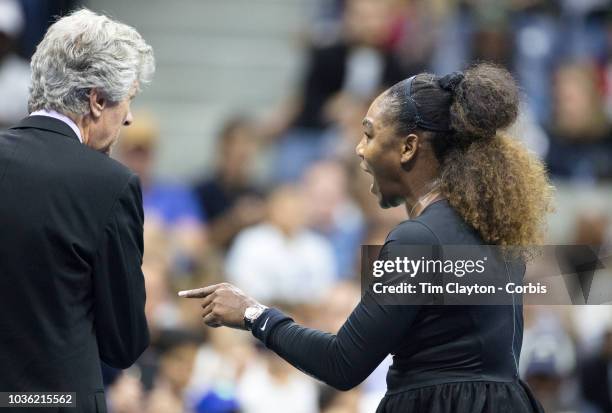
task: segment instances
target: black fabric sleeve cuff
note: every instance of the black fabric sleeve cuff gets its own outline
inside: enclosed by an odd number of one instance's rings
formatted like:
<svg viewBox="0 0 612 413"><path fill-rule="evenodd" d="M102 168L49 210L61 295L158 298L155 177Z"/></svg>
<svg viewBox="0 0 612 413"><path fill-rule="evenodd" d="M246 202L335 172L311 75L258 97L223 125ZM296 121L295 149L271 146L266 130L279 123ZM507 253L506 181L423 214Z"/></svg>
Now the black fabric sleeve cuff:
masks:
<svg viewBox="0 0 612 413"><path fill-rule="evenodd" d="M264 343L267 348L274 328L283 323L289 321L293 322L293 319L276 308L267 308L255 321L251 330L253 335Z"/></svg>

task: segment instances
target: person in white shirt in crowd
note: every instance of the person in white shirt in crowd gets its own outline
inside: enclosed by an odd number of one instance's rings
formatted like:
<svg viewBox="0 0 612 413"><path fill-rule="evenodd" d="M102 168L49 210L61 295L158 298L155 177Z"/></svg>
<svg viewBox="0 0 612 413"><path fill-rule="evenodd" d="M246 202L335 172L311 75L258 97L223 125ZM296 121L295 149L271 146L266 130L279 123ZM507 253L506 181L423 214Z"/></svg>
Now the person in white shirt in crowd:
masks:
<svg viewBox="0 0 612 413"><path fill-rule="evenodd" d="M280 186L269 196L267 220L262 223L244 230L238 235L227 256L226 269L228 280L259 299L263 300L284 302L290 304L312 303L321 298L334 281L337 275L332 246L324 237L306 229L305 197L296 186Z"/></svg>

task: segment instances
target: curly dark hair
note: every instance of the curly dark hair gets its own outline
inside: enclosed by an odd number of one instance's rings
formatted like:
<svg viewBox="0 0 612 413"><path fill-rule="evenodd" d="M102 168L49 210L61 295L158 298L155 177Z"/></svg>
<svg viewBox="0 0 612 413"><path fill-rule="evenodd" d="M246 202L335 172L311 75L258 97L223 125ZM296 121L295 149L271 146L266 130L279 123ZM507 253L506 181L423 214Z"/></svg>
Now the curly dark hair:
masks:
<svg viewBox="0 0 612 413"><path fill-rule="evenodd" d="M501 131L515 122L519 109L519 90L510 73L501 67L487 63L480 63L469 68L461 75L455 75L450 86L435 75L425 73L416 76L412 82L411 96L417 106L420 117L430 124L446 126L447 131L425 130L416 125L411 112L406 110L407 90L407 79L393 86L386 92L389 121L394 122L398 137L417 131L430 137L434 152L440 163L440 188L442 193L465 221L478 231L484 241L489 244L525 247L542 244L545 232L546 213L551 211L553 188L549 182L544 165L536 156L528 151L521 142Z"/></svg>

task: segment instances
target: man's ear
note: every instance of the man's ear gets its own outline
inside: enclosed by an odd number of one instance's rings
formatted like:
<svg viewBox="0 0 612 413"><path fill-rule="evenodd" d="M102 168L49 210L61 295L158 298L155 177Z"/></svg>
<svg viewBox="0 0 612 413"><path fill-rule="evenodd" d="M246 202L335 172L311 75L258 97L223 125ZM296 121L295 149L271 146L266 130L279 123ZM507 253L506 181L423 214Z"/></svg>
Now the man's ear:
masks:
<svg viewBox="0 0 612 413"><path fill-rule="evenodd" d="M402 138L401 139L401 152L400 161L402 165L406 164L414 158L417 152L420 140L419 136L413 133L412 133Z"/></svg>
<svg viewBox="0 0 612 413"><path fill-rule="evenodd" d="M91 88L89 95L89 99L90 113L93 119L97 119L100 117L103 110L108 104L107 100L97 88Z"/></svg>

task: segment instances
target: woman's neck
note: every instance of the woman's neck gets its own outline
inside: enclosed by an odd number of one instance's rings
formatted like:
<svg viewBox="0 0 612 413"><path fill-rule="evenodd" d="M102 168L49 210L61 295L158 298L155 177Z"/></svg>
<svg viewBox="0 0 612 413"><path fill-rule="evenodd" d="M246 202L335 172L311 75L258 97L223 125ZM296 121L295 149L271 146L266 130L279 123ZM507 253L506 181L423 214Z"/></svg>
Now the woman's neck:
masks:
<svg viewBox="0 0 612 413"><path fill-rule="evenodd" d="M413 219L417 217L432 203L443 198L440 192L439 180L435 179L422 186L418 192L419 195L412 199L407 198L405 204L409 219Z"/></svg>

